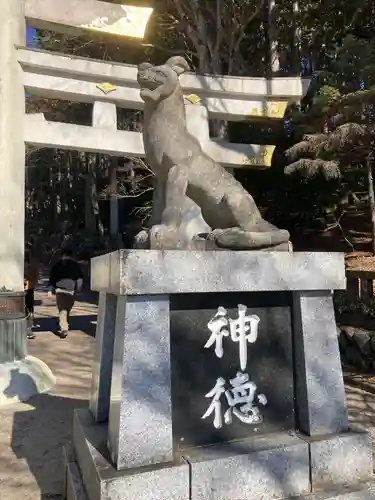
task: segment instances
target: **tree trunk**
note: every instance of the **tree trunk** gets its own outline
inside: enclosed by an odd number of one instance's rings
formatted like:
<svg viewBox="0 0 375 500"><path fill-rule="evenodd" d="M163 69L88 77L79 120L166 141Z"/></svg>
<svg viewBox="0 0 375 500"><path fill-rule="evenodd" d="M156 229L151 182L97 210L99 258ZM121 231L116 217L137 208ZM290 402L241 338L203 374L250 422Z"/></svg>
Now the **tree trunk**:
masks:
<svg viewBox="0 0 375 500"><path fill-rule="evenodd" d="M269 55L269 72L271 77L279 73L280 69L280 57L278 43L278 39L277 30L278 32L276 9L277 9L276 0L268 0L268 33Z"/></svg>
<svg viewBox="0 0 375 500"><path fill-rule="evenodd" d="M195 46L198 57L198 65L197 72L200 74L222 74L222 68L220 59L221 37L221 25L219 17L221 13L221 0L216 0L216 32L214 38L207 27L207 21L202 13L202 9L199 0L192 0L191 2L196 15L195 23L196 21L197 40L199 45ZM210 123L210 135L215 138L227 140L227 122L220 120L212 120Z"/></svg>
<svg viewBox="0 0 375 500"><path fill-rule="evenodd" d="M85 227L86 233L91 235L96 233L96 216L94 202L94 198L96 194L95 173L95 168L93 155L89 153L86 153L87 157L86 166L87 164L87 169L85 177Z"/></svg>
<svg viewBox="0 0 375 500"><path fill-rule="evenodd" d="M301 30L299 24L300 20L299 19L300 8L299 4L299 0L295 0L293 3L293 8L294 30L294 35L293 40L294 42L292 52L292 58L293 72L295 76L301 76Z"/></svg>
<svg viewBox="0 0 375 500"><path fill-rule="evenodd" d="M372 168L373 158L373 154L372 152L367 156L366 163L368 179L368 187L370 207L371 216L372 230L372 252L375 256L375 198L374 185Z"/></svg>
<svg viewBox="0 0 375 500"><path fill-rule="evenodd" d="M109 203L110 205L110 233L112 249L116 250L120 247L119 228L118 205L118 188L117 175L118 159L114 157L111 160L109 166L110 193Z"/></svg>

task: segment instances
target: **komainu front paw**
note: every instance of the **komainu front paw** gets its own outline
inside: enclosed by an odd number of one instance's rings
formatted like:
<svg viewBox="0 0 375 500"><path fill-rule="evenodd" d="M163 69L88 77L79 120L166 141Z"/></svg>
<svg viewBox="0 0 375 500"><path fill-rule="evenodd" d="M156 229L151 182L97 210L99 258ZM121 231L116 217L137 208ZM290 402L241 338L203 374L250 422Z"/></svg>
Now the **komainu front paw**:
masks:
<svg viewBox="0 0 375 500"><path fill-rule="evenodd" d="M135 236L134 241L133 247L136 249L149 249L150 245L149 240L149 232L145 230L142 230Z"/></svg>
<svg viewBox="0 0 375 500"><path fill-rule="evenodd" d="M220 229L213 231L212 234L218 247L234 250L257 250L274 247L285 244L285 250L289 251L289 233L285 230L276 230L267 232L245 231L241 228L233 227L235 228Z"/></svg>
<svg viewBox="0 0 375 500"><path fill-rule="evenodd" d="M150 244L150 249L177 249L181 248L179 238L178 229L172 226L168 226L163 224L161 225L157 225L152 227L149 234Z"/></svg>

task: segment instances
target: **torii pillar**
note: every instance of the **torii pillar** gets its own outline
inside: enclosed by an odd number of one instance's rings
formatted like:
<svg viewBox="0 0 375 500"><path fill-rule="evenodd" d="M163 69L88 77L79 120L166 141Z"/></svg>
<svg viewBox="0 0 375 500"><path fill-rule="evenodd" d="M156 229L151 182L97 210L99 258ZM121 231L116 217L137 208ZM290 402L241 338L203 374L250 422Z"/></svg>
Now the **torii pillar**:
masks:
<svg viewBox="0 0 375 500"><path fill-rule="evenodd" d="M26 41L26 30L23 6L23 0L1 0L0 29L0 235L0 299L3 291L22 294L24 290L24 236L25 214L25 145L24 141L25 95L21 68L16 58L16 46L24 46ZM3 314L0 307L0 407L18 401L24 401L33 395L51 389L55 383L55 379L51 371L42 361L27 355L26 342L26 321L22 305L23 298L18 297L17 314ZM5 307L4 294L0 306Z"/></svg>

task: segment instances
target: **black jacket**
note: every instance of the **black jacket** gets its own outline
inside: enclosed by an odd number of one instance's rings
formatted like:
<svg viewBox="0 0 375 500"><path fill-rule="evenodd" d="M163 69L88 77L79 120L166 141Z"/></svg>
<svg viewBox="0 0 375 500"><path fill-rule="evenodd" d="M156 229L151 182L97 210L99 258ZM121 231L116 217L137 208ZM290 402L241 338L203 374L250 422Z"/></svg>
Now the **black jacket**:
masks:
<svg viewBox="0 0 375 500"><path fill-rule="evenodd" d="M76 283L78 279L83 279L82 271L78 263L72 259L62 259L53 266L51 270L49 282L49 286L56 290L56 289L60 289L64 291L70 292L74 292L76 287Z"/></svg>

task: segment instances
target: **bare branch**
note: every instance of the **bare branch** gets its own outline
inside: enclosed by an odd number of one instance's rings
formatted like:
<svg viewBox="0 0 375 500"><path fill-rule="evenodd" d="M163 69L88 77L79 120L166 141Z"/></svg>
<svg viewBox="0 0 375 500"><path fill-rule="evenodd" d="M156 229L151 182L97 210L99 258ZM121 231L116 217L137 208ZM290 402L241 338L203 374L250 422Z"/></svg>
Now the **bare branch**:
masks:
<svg viewBox="0 0 375 500"><path fill-rule="evenodd" d="M192 19L191 22L187 19L186 5L183 7L181 0L173 0L173 4L177 11L183 29L186 33L197 51L199 52L200 42L199 38L196 34L196 31L192 25Z"/></svg>
<svg viewBox="0 0 375 500"><path fill-rule="evenodd" d="M99 193L98 198L103 199L115 198L119 199L130 198L136 198L140 197L145 194L145 193L153 190L153 188L151 187L146 188L135 193L122 193L118 191L111 189L111 186L107 186Z"/></svg>
<svg viewBox="0 0 375 500"><path fill-rule="evenodd" d="M326 232L331 231L331 230L336 228L337 227L340 231L342 236L346 243L350 246L352 251L355 251L355 247L345 234L344 230L341 224L341 220L347 212L343 212L338 219L335 216L335 222L327 227L325 231Z"/></svg>
<svg viewBox="0 0 375 500"><path fill-rule="evenodd" d="M265 0L261 0L258 6L255 10L255 12L251 13L248 17L248 18L241 22L240 34L238 36L237 40L234 45L234 52L238 51L241 43L245 36L247 27L259 14L263 8L265 4Z"/></svg>
<svg viewBox="0 0 375 500"><path fill-rule="evenodd" d="M222 40L222 35L223 29L221 17L222 9L222 0L216 0L216 41L214 49L215 53L215 57L219 56L220 47Z"/></svg>
<svg viewBox="0 0 375 500"><path fill-rule="evenodd" d="M147 48L153 48L164 52L169 54L180 55L184 55L186 51L183 49L172 49L161 46L157 44L146 43L142 43L141 46Z"/></svg>
<svg viewBox="0 0 375 500"><path fill-rule="evenodd" d="M142 169L147 171L152 176L154 176L154 172L152 170L145 162L142 158L136 157L131 157L130 159L134 166L135 166Z"/></svg>

